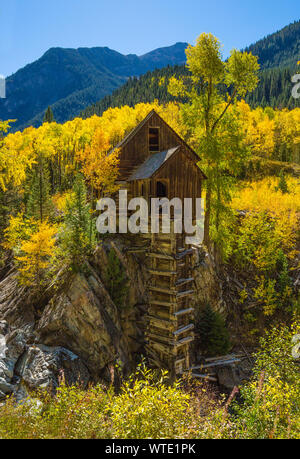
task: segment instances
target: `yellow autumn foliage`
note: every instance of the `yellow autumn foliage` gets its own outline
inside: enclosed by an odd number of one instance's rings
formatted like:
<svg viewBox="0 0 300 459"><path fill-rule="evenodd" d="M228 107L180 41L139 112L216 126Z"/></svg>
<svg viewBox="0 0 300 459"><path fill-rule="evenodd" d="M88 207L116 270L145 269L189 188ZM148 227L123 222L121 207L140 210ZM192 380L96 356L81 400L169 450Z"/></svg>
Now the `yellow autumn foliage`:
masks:
<svg viewBox="0 0 300 459"><path fill-rule="evenodd" d="M47 221L38 223L37 231L32 234L29 240L23 242L21 249L22 254L23 255L16 257L18 264L18 269L20 276L20 280L22 284L40 287L46 270L50 267L52 259L54 255L55 243L55 235L57 231L57 227L48 223Z"/></svg>
<svg viewBox="0 0 300 459"><path fill-rule="evenodd" d="M72 191L66 191L68 192L60 193L56 193L52 198L53 203L56 209L60 212L64 213L66 210L67 205L67 201L69 201L73 198L74 194Z"/></svg>
<svg viewBox="0 0 300 459"><path fill-rule="evenodd" d="M289 193L283 193L277 189L278 185L278 178L274 177L268 177L256 182L244 182L232 200L232 208L240 210L245 210L264 211L269 212L278 217L285 213L289 213L289 218L293 224L296 224L296 216L299 211L300 213L300 184L299 179L292 177L286 177L286 180Z"/></svg>
<svg viewBox="0 0 300 459"><path fill-rule="evenodd" d="M17 253L22 243L30 238L31 234L35 231L36 227L36 223L33 218L25 219L23 213L19 213L15 216L10 216L9 223L8 227L4 231L4 241L2 245L5 249L12 250Z"/></svg>

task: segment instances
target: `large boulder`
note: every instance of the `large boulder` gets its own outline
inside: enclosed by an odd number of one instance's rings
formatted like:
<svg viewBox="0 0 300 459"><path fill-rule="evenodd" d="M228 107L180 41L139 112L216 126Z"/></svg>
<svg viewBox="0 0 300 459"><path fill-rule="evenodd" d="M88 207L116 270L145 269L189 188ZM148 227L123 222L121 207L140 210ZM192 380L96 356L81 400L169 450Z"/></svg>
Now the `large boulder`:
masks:
<svg viewBox="0 0 300 459"><path fill-rule="evenodd" d="M50 347L43 345L30 346L19 360L15 368L15 381L19 386L26 387L29 391L40 388L48 388L54 390L58 387L60 379L64 379L67 385L72 385L80 382L85 388L90 380L90 375L85 365L79 357L67 349L60 347Z"/></svg>
<svg viewBox="0 0 300 459"><path fill-rule="evenodd" d="M8 395L14 393L19 399L29 395L30 391L39 388L52 388L53 390L58 386L60 377L65 379L67 384L74 384L80 381L85 387L90 380L90 375L86 367L82 361L78 356L66 349L59 347L55 347L51 348L43 345L26 345L26 333L21 330L16 330L7 336L0 335L0 399L4 398Z"/></svg>

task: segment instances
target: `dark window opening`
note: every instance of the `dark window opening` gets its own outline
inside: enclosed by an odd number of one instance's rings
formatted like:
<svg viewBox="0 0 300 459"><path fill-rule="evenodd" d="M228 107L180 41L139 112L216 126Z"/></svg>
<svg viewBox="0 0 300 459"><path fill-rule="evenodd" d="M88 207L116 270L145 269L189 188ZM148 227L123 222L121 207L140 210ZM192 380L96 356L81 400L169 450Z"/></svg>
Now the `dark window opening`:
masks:
<svg viewBox="0 0 300 459"><path fill-rule="evenodd" d="M150 152L159 152L159 128L149 128L149 148Z"/></svg>
<svg viewBox="0 0 300 459"><path fill-rule="evenodd" d="M141 196L145 196L146 192L146 187L144 183L141 183L140 186L140 190L139 188L140 194Z"/></svg>
<svg viewBox="0 0 300 459"><path fill-rule="evenodd" d="M156 194L157 198L167 198L167 185L161 182L157 182L156 187Z"/></svg>

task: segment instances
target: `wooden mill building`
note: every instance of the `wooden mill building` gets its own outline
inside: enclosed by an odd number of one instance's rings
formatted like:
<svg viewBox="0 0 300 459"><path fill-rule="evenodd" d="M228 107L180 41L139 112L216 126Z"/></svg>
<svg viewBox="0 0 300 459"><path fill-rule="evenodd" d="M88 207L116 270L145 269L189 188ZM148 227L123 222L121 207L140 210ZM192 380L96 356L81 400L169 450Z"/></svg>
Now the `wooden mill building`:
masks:
<svg viewBox="0 0 300 459"><path fill-rule="evenodd" d="M149 305L147 318L146 349L149 361L153 366L168 368L173 374L179 374L190 367L189 356L190 343L194 340L193 309L194 280L190 273L190 259L193 253L193 249L185 244L186 234L174 234L174 228L171 224L171 234L140 234L138 243L146 248L146 258L149 274ZM118 144L116 148L120 149L119 180L121 187L128 190L128 199L141 196L150 202L151 198L201 198L202 186L205 176L198 166L199 157L186 143L155 111L151 111L143 121Z"/></svg>

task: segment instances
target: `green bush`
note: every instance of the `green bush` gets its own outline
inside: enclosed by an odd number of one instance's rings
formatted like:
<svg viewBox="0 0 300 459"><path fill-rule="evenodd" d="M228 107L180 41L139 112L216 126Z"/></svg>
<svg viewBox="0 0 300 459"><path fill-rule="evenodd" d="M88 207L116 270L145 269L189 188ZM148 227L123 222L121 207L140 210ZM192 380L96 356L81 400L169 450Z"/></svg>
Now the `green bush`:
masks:
<svg viewBox="0 0 300 459"><path fill-rule="evenodd" d="M267 438L278 439L300 438L300 387L299 368L292 356L293 336L300 331L300 323L290 327L274 328L261 339L261 346L255 357L256 361L253 380L241 389L242 403L235 405L234 410L235 416L233 417L235 434L238 438L263 439Z"/></svg>

